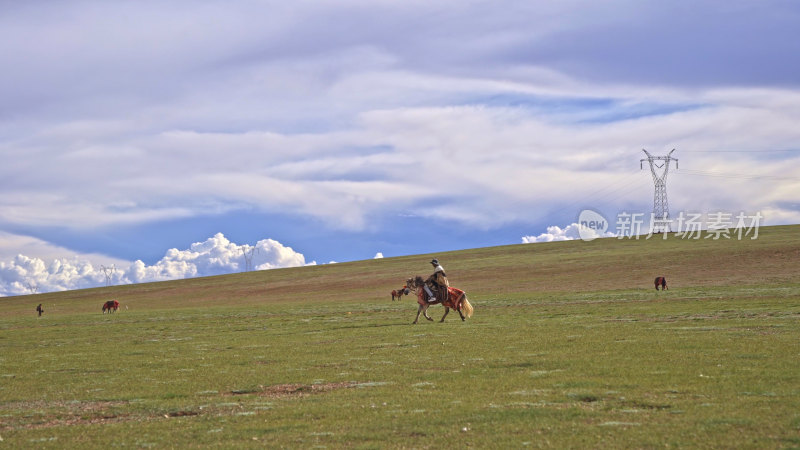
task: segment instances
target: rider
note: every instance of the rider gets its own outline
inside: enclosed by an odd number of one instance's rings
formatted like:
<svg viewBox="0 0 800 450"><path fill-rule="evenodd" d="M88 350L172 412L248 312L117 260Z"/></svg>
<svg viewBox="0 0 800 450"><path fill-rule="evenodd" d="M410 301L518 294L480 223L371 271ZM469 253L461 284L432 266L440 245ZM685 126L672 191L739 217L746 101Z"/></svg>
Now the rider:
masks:
<svg viewBox="0 0 800 450"><path fill-rule="evenodd" d="M449 286L449 282L443 268L437 259L433 259L431 263L434 267L434 273L430 276L429 276L424 285L424 288L429 297L428 304L437 301L436 295L438 295L443 301L447 301L447 289ZM429 285L433 286L437 293L435 296L429 287Z"/></svg>

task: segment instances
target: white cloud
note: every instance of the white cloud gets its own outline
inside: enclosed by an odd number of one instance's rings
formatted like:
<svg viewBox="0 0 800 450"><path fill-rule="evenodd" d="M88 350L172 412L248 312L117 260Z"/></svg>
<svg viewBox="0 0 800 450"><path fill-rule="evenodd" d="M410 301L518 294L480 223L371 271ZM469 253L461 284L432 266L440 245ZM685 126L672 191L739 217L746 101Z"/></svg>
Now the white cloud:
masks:
<svg viewBox="0 0 800 450"><path fill-rule="evenodd" d="M547 232L536 236L522 236L522 243L532 243L547 242L571 240L580 238L579 231L579 224L572 224L562 229L558 226L551 226L547 227Z"/></svg>
<svg viewBox="0 0 800 450"><path fill-rule="evenodd" d="M0 262L0 296L59 291L92 287L101 285L104 281L104 274L99 270L94 268L91 263L85 260L62 258L53 260L47 265L42 259L29 257L22 255L17 255L12 261Z"/></svg>
<svg viewBox="0 0 800 450"><path fill-rule="evenodd" d="M374 259L380 259L384 258L384 254L383 256L382 252L377 252L375 256L374 255Z"/></svg>
<svg viewBox="0 0 800 450"><path fill-rule="evenodd" d="M563 228L556 226L551 226L547 227L547 231L537 236L522 236L522 243L535 243L561 241L581 239L581 225L574 223ZM604 237L613 237L615 233L607 232L601 234L594 230L584 227L582 232L584 233L584 238L591 240L592 239Z"/></svg>
<svg viewBox="0 0 800 450"><path fill-rule="evenodd" d="M297 267L306 265L304 256L272 239L259 240L255 246L234 244L220 232L205 241L192 244L187 250L169 249L161 260L149 266L139 260L132 263L114 265L117 270L108 273L111 284L139 283L241 272L251 268L255 270L264 270L283 267ZM106 273L98 266L78 257L53 259L48 265L43 259L17 255L12 260L0 262L0 296L16 295L87 288L106 285Z"/></svg>
<svg viewBox="0 0 800 450"><path fill-rule="evenodd" d="M84 253L76 252L60 246L54 245L38 238L0 231L0 261L6 261L14 259L18 255L36 255L36 258L46 261L66 258L68 260L77 259L90 262L95 267L105 266L109 267L113 265L120 266L125 266L131 262L129 261L96 253Z"/></svg>

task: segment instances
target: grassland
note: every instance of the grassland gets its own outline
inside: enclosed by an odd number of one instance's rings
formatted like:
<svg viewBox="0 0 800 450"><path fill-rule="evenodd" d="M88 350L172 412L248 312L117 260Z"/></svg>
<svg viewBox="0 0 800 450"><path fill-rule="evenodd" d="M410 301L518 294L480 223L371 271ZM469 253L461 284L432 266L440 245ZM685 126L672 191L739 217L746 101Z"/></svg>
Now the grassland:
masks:
<svg viewBox="0 0 800 450"><path fill-rule="evenodd" d="M372 448L596 448L601 447L800 448L800 226L761 228L758 239L699 239L604 240L506 246L436 254L446 268L452 284L467 291L476 314L464 323L452 313L446 322L411 325L417 306L407 297L392 303L389 293L411 275L428 273L432 254L0 299L0 447L18 448L207 447ZM116 297L123 306L115 315L100 314L103 301ZM656 275L666 275L671 290L656 293L651 284ZM34 309L41 302L46 314L38 319ZM430 309L437 320L443 311L439 306Z"/></svg>

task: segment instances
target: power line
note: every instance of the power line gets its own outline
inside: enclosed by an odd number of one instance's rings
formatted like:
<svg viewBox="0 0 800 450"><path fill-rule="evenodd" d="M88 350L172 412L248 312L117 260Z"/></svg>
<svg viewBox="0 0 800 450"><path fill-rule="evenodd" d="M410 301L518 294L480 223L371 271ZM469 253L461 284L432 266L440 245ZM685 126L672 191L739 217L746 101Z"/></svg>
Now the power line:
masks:
<svg viewBox="0 0 800 450"><path fill-rule="evenodd" d="M613 196L616 200L620 193L629 191L632 185L640 183L642 179L638 176L639 170L634 170L628 172L612 174L618 178L613 182L595 190L582 199L563 206L549 214L560 214L569 210L576 210L577 208L584 207L593 203L597 204L602 203Z"/></svg>
<svg viewBox="0 0 800 450"><path fill-rule="evenodd" d="M761 180L786 181L800 181L800 177L790 177L767 175L751 174L753 175L744 174L726 173L688 169L680 170L675 172L679 174L698 176L718 177L723 178L731 178Z"/></svg>
<svg viewBox="0 0 800 450"><path fill-rule="evenodd" d="M627 193L635 190L638 191L644 187L645 180L639 175L641 169L634 169L629 171L623 172L606 173L605 175L614 176L614 181L585 194L581 199L563 205L540 215L541 220L546 217L559 216L569 211L576 211L581 208L585 208L591 206L597 208L601 205L607 203L609 199L617 200Z"/></svg>
<svg viewBox="0 0 800 450"><path fill-rule="evenodd" d="M765 153L788 152L800 152L800 149L764 149L760 150L697 150L687 151L684 153Z"/></svg>

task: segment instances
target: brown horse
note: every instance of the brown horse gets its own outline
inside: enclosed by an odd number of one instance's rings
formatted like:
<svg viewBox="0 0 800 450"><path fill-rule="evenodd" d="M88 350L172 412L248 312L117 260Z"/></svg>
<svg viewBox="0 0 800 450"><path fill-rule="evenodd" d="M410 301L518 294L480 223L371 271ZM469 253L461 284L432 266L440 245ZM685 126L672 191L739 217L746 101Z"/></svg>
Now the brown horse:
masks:
<svg viewBox="0 0 800 450"><path fill-rule="evenodd" d="M452 287L448 287L448 298L444 301L438 298L434 301L429 303L426 300L427 295L423 287L424 281L421 276L417 276L406 281L406 285L409 289L416 294L419 306L416 317L413 324L416 324L421 313L429 322L434 320L428 315L427 310L430 305L441 303L445 308L444 314L439 322L443 322L448 314L451 308L457 311L463 321L472 316L474 309L468 300L465 292L459 289Z"/></svg>
<svg viewBox="0 0 800 450"><path fill-rule="evenodd" d="M106 302L105 302L102 308L103 314L105 314L107 310L109 312L107 313L112 313L118 310L119 306L119 302L116 300L110 300Z"/></svg>
<svg viewBox="0 0 800 450"><path fill-rule="evenodd" d="M656 291L657 290L659 290L659 285L660 285L662 289L660 290L668 290L667 285L666 278L662 276L663 277L657 277L654 282Z"/></svg>
<svg viewBox="0 0 800 450"><path fill-rule="evenodd" d="M399 290L393 290L391 293L392 297L392 301L398 300L399 301L401 299L402 295L407 295L409 294L409 290L407 286L402 286L404 287Z"/></svg>

